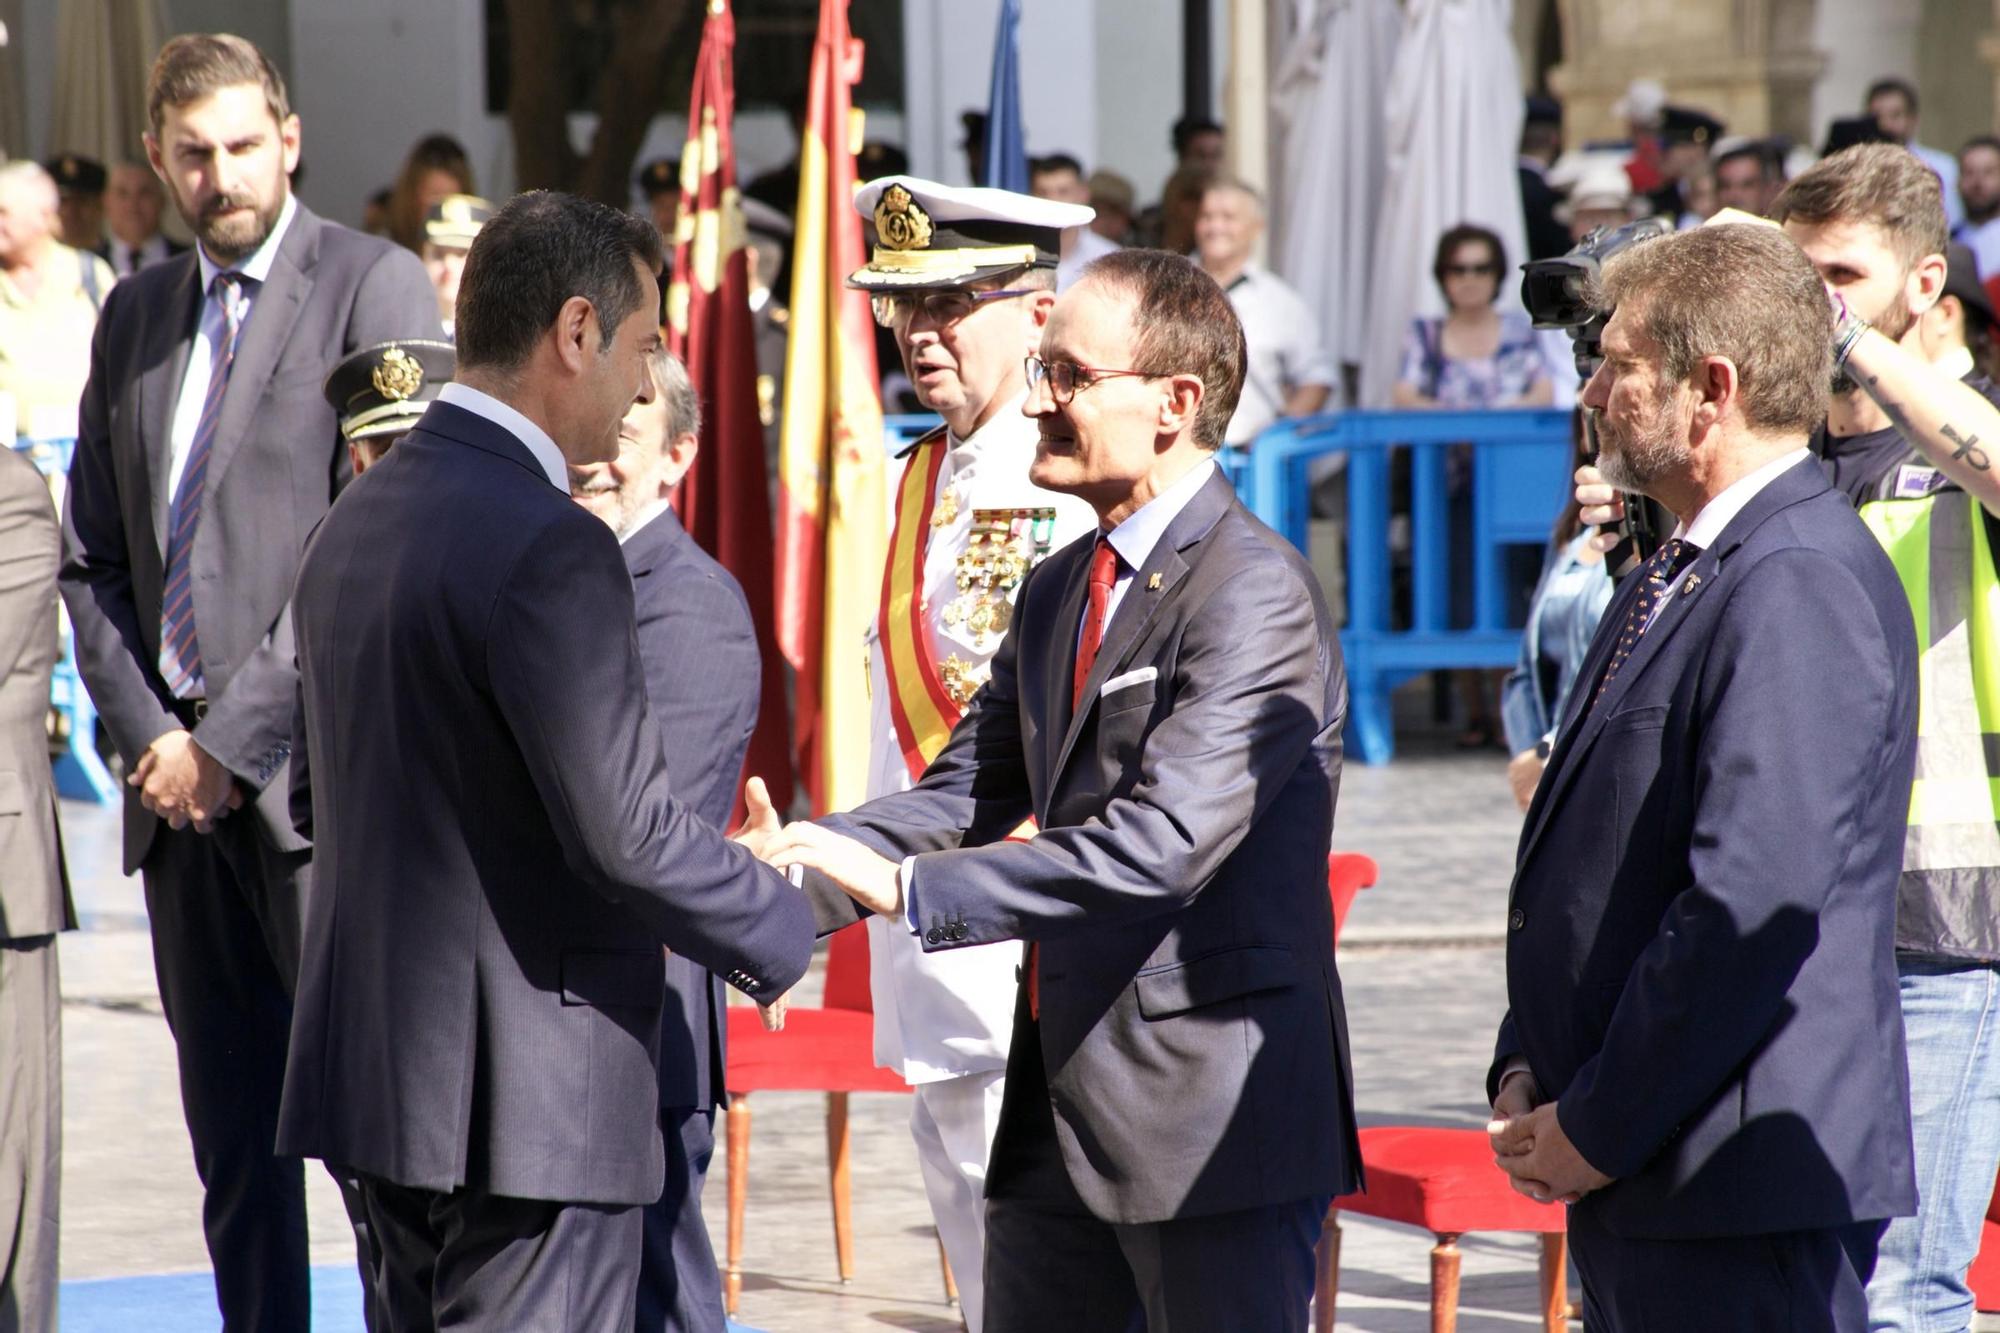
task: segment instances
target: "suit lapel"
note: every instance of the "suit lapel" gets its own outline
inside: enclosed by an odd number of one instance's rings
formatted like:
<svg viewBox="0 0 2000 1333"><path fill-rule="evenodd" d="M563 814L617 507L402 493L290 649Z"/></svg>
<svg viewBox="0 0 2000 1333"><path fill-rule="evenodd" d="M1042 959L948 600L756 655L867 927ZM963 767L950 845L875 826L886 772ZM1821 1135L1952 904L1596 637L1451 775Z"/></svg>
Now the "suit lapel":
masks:
<svg viewBox="0 0 2000 1333"><path fill-rule="evenodd" d="M149 478L155 543L163 563L169 521L172 424L200 318L202 300L199 263L191 254L183 262L182 276L173 284L166 317L152 325L151 344L144 353L148 367L140 379L137 424Z"/></svg>
<svg viewBox="0 0 2000 1333"><path fill-rule="evenodd" d="M1070 717L1051 777L1063 771L1103 683L1125 667L1191 568L1183 552L1206 536L1234 501L1234 490L1218 469L1172 521L1140 569L1135 571L1105 632L1081 696L1081 704ZM1080 624L1088 563L1073 595L1074 613L1068 624ZM1066 636L1072 651L1066 685L1073 674L1077 633Z"/></svg>
<svg viewBox="0 0 2000 1333"><path fill-rule="evenodd" d="M1688 614L1705 589L1715 581L1719 557L1714 550L1703 552L1688 568L1676 576L1673 596L1659 611L1650 628L1646 629L1617 673L1598 696L1594 684L1582 705L1584 712L1571 720L1552 755L1553 764L1540 787L1533 809L1533 823L1522 853L1531 850L1546 821L1546 816L1580 766L1578 761L1601 732L1605 723ZM1595 683L1601 676L1603 667L1638 591L1634 588L1630 596L1617 598L1615 622L1608 613L1604 623L1608 632L1593 645L1589 674L1579 679Z"/></svg>
<svg viewBox="0 0 2000 1333"><path fill-rule="evenodd" d="M1525 864L1548 821L1549 816L1579 768L1581 756L1589 749L1619 704L1709 588L1720 580L1727 559L1770 515L1828 490L1828 482L1810 457L1772 480L1732 519L1711 548L1705 550L1675 579L1673 595L1599 698L1584 697L1580 713L1567 722L1531 806L1517 864ZM1638 590L1622 588L1607 610L1580 681L1598 680Z"/></svg>
<svg viewBox="0 0 2000 1333"><path fill-rule="evenodd" d="M249 319L241 331L211 451L205 488L212 495L229 463L246 436L314 281L320 223L301 203L284 237L265 283L257 293ZM321 442L330 449L331 441Z"/></svg>
<svg viewBox="0 0 2000 1333"><path fill-rule="evenodd" d="M1056 754L1066 755L1075 712L1072 701L1074 673L1084 606L1086 600L1091 551L1094 543L1094 535L1091 539L1078 541L1073 548L1076 556L1066 591L1059 605L1054 630L1049 637L1047 672L1048 693L1053 709L1052 726L1047 729L1049 734L1064 738ZM1051 765L1051 776L1061 764Z"/></svg>

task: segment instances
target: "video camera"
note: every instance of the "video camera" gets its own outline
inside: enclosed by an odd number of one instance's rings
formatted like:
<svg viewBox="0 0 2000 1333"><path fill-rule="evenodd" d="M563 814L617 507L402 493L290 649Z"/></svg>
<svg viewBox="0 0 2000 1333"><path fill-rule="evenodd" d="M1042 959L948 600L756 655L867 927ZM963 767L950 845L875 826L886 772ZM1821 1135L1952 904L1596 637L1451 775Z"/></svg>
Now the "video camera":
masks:
<svg viewBox="0 0 2000 1333"><path fill-rule="evenodd" d="M1523 264L1522 298L1536 329L1564 329L1571 336L1579 382L1587 381L1602 363L1601 337L1610 313L1595 306L1595 293L1604 262L1630 247L1674 232L1672 220L1658 216L1594 230L1565 255ZM1642 561L1656 549L1666 528L1664 508L1646 497L1629 495L1622 534ZM1588 452L1594 460L1598 452L1596 413L1582 413ZM1615 570L1624 562L1626 547L1622 546L1608 557L1607 566Z"/></svg>

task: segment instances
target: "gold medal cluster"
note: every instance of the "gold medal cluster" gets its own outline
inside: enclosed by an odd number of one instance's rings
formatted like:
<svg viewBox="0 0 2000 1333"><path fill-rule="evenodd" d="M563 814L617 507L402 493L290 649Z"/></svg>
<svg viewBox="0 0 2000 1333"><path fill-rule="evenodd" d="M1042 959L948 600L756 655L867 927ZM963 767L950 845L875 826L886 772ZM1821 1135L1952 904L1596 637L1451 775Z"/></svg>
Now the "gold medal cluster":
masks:
<svg viewBox="0 0 2000 1333"><path fill-rule="evenodd" d="M1011 596L1026 573L1048 553L1052 542L1055 517L1054 508L974 509L967 545L956 561L955 580L959 594L943 608L941 619L947 628L964 630L980 652L989 652L991 643L1006 632L1013 612ZM986 669L964 662L954 653L940 666L940 682L957 705L964 707L984 682ZM955 496L948 490L938 509L947 524L956 513Z"/></svg>

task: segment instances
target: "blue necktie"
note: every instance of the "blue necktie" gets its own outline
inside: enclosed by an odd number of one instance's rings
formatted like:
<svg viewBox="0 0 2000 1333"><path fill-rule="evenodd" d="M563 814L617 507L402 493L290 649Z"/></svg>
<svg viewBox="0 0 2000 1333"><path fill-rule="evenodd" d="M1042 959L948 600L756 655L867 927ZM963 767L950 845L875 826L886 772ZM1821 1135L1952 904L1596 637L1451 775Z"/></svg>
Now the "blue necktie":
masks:
<svg viewBox="0 0 2000 1333"><path fill-rule="evenodd" d="M161 625L160 671L171 693L180 698L202 698L205 689L192 597L191 555L199 524L205 489L205 476L241 325L241 275L225 271L214 278L211 297L221 312L222 327L212 346L212 362L207 393L170 511Z"/></svg>

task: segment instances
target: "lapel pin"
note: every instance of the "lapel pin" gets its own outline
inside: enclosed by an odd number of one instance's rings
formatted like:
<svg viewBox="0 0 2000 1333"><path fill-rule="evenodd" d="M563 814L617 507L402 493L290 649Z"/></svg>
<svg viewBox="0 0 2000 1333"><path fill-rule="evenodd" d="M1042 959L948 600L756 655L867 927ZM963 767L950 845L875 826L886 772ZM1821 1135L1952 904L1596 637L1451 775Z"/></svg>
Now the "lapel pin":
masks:
<svg viewBox="0 0 2000 1333"><path fill-rule="evenodd" d="M1149 577L1147 586L1149 591L1155 591L1160 589L1162 585L1162 575L1158 572L1154 572Z"/></svg>
<svg viewBox="0 0 2000 1333"><path fill-rule="evenodd" d="M1701 583L1699 576L1691 573L1687 578L1681 590L1683 596L1692 595Z"/></svg>

